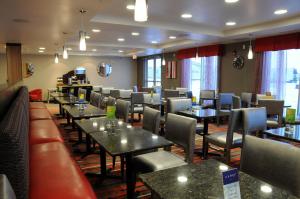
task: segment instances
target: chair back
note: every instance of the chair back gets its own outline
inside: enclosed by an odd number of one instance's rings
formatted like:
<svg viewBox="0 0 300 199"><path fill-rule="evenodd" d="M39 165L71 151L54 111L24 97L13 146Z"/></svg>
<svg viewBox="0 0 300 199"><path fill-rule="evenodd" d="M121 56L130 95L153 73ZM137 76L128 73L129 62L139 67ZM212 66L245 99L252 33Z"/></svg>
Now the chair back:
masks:
<svg viewBox="0 0 300 199"><path fill-rule="evenodd" d="M241 107L241 98L238 96L232 96L232 108L235 109L240 109Z"/></svg>
<svg viewBox="0 0 300 199"><path fill-rule="evenodd" d="M256 102L257 104L259 100L263 100L267 99L271 100L269 99L275 99L275 96L270 95L270 96L263 94L256 94Z"/></svg>
<svg viewBox="0 0 300 199"><path fill-rule="evenodd" d="M230 114L228 126L227 133L226 141L226 145L227 149L230 149L232 145L233 141L233 136L235 132L238 132L243 130L243 110L241 109L232 109Z"/></svg>
<svg viewBox="0 0 300 199"><path fill-rule="evenodd" d="M98 92L99 92L99 94L102 89L102 85L98 85L100 86L93 86L93 91Z"/></svg>
<svg viewBox="0 0 300 199"><path fill-rule="evenodd" d="M157 134L159 133L160 121L160 111L157 110L149 107L145 107L144 109L143 116L143 129L150 131L155 134Z"/></svg>
<svg viewBox="0 0 300 199"><path fill-rule="evenodd" d="M247 108L243 109L243 124L244 134L248 134L252 132L262 131L266 130L267 124L267 117L266 108L262 107L263 108Z"/></svg>
<svg viewBox="0 0 300 199"><path fill-rule="evenodd" d="M184 148L185 154L185 161L189 163L193 163L193 157L195 145L195 141L196 123L197 123L196 119L191 118L178 115L170 113L166 121L166 125L165 129L166 129L165 135L166 139L167 139Z"/></svg>
<svg viewBox="0 0 300 199"><path fill-rule="evenodd" d="M137 85L134 85L132 88L133 92L138 92L138 88Z"/></svg>
<svg viewBox="0 0 300 199"><path fill-rule="evenodd" d="M143 94L144 99L143 100L144 103L151 103L152 99L154 103L160 103L161 101L161 99L160 94L154 93L151 98L151 94Z"/></svg>
<svg viewBox="0 0 300 199"><path fill-rule="evenodd" d="M110 96L107 98L106 106L115 106L116 104L116 98L114 98Z"/></svg>
<svg viewBox="0 0 300 199"><path fill-rule="evenodd" d="M258 106L261 107L265 107L267 112L267 115L274 115L278 116L278 121L280 127L282 124L283 116L284 104L284 100L279 100L271 99L267 100L267 99L265 100L258 100Z"/></svg>
<svg viewBox="0 0 300 199"><path fill-rule="evenodd" d="M101 94L97 93L93 91L92 91L90 95L90 104L96 107L100 107Z"/></svg>
<svg viewBox="0 0 300 199"><path fill-rule="evenodd" d="M159 94L160 94L161 97L161 90L162 90L161 86L154 86L153 88L153 92Z"/></svg>
<svg viewBox="0 0 300 199"><path fill-rule="evenodd" d="M229 109L227 108L231 109L233 102L233 96L235 96L235 94L233 93L219 93L219 100L216 102L218 102L217 104L217 108L220 109L226 108Z"/></svg>
<svg viewBox="0 0 300 199"><path fill-rule="evenodd" d="M180 111L189 110L193 109L192 108L192 100L188 98L170 98L169 100L168 98L167 105L167 112L170 113L176 113Z"/></svg>
<svg viewBox="0 0 300 199"><path fill-rule="evenodd" d="M177 90L165 89L164 92L164 97L167 101L168 98L175 97L180 97L179 91Z"/></svg>
<svg viewBox="0 0 300 199"><path fill-rule="evenodd" d="M146 93L142 92L134 92L132 93L131 94L131 104L132 106L138 104L143 104L144 100L144 96L142 96Z"/></svg>
<svg viewBox="0 0 300 199"><path fill-rule="evenodd" d="M120 97L120 90L118 89L114 89L110 90L110 96L114 98L119 99Z"/></svg>
<svg viewBox="0 0 300 199"><path fill-rule="evenodd" d="M127 123L128 121L129 110L130 102L128 101L123 100L119 99L117 99L116 102L116 117L119 119L123 119L123 121Z"/></svg>
<svg viewBox="0 0 300 199"><path fill-rule="evenodd" d="M86 100L87 90L85 89L79 88L78 91L78 98L82 93L84 96L84 100Z"/></svg>
<svg viewBox="0 0 300 199"><path fill-rule="evenodd" d="M252 97L253 94L252 93L242 92L241 95L241 100L242 106L243 108L247 108L251 107Z"/></svg>
<svg viewBox="0 0 300 199"><path fill-rule="evenodd" d="M193 94L192 91L187 91L186 93L186 97L192 99L193 98Z"/></svg>
<svg viewBox="0 0 300 199"><path fill-rule="evenodd" d="M134 91L130 90L119 90L120 93L119 98L124 99L130 99L131 97L131 93Z"/></svg>
<svg viewBox="0 0 300 199"><path fill-rule="evenodd" d="M300 197L300 149L296 147L289 144L267 139L263 139L252 136L246 135L244 141L244 145L242 149L240 170L265 182L282 189L287 190L296 196Z"/></svg>
<svg viewBox="0 0 300 199"><path fill-rule="evenodd" d="M200 98L215 98L215 90L200 90Z"/></svg>
<svg viewBox="0 0 300 199"><path fill-rule="evenodd" d="M103 87L101 91L101 93L105 95L106 96L110 95L110 90L113 90L115 88L111 87Z"/></svg>
<svg viewBox="0 0 300 199"><path fill-rule="evenodd" d="M184 88L178 87L175 89L179 91L179 95L186 95L187 91L188 93L188 88Z"/></svg>

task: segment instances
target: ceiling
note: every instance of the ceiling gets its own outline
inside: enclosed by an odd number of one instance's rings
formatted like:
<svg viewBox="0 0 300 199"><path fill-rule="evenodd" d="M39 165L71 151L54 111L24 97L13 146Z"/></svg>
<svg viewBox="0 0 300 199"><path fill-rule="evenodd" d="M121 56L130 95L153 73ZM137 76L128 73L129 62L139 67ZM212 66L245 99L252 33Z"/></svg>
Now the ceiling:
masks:
<svg viewBox="0 0 300 199"><path fill-rule="evenodd" d="M1 0L0 15L1 19L0 24L0 52L4 52L5 43L12 42L22 43L22 50L24 54L38 54L38 47L46 47L44 54L53 54L57 52L62 54L62 45L72 49L68 54L79 55L112 56L131 56L135 54L141 56L159 53L163 50L167 52L189 47L219 43L227 43L249 39L251 33L252 38L298 31L300 30L300 5L299 0L240 0L236 3L228 4L221 0L148 0L149 20L144 23L134 22L133 17L133 10L129 10L125 7L131 0L53 0L49 1L33 0ZM81 27L81 16L79 12L82 8L88 11L83 18L83 28L91 38L87 40L87 52L80 52L78 48L79 39L78 34ZM285 9L289 11L283 15L275 15L274 10ZM185 12L193 15L192 19L184 19L180 17ZM237 25L228 27L224 24L229 21L234 21ZM100 33L94 33L91 29L101 29ZM139 32L140 36L132 36L131 32ZM125 42L119 42L117 38L124 38ZM176 36L176 39L169 39L169 36ZM156 41L155 45L152 41Z"/></svg>

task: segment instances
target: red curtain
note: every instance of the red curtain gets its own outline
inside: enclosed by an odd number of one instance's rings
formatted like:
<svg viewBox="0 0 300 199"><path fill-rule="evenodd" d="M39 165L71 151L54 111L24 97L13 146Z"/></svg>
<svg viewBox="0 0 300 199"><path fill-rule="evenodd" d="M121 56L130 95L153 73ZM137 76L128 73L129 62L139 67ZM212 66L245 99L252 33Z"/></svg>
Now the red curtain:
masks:
<svg viewBox="0 0 300 199"><path fill-rule="evenodd" d="M254 47L255 52L274 51L292 49L296 49L300 48L300 33L294 33L292 34L282 35L270 37L268 37L256 39L255 44L255 49Z"/></svg>
<svg viewBox="0 0 300 199"><path fill-rule="evenodd" d="M217 56L221 56L223 52L223 45L212 45L208 46L198 47L198 56L201 57ZM178 59L182 59L195 58L197 53L197 48L188 48L190 49L185 49L179 50L176 54L176 58Z"/></svg>

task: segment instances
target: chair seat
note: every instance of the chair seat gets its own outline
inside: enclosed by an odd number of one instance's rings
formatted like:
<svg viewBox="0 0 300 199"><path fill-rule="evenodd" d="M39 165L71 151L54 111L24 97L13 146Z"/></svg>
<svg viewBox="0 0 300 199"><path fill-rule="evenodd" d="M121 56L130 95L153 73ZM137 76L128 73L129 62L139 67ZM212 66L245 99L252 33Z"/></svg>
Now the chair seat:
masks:
<svg viewBox="0 0 300 199"><path fill-rule="evenodd" d="M279 125L278 121L272 120L267 120L267 127L274 128L278 128L279 126Z"/></svg>
<svg viewBox="0 0 300 199"><path fill-rule="evenodd" d="M206 136L206 139L208 142L221 147L225 148L226 144L227 134L227 132L217 132ZM241 134L235 133L233 135L233 141L232 143L233 147L237 147L242 145L242 139L243 139Z"/></svg>
<svg viewBox="0 0 300 199"><path fill-rule="evenodd" d="M133 164L138 172L151 172L180 166L188 164L182 159L182 158L174 154L163 150L161 151L135 156L133 160Z"/></svg>
<svg viewBox="0 0 300 199"><path fill-rule="evenodd" d="M221 116L225 116L230 115L231 110L224 109L220 109L222 110L219 110L219 115Z"/></svg>

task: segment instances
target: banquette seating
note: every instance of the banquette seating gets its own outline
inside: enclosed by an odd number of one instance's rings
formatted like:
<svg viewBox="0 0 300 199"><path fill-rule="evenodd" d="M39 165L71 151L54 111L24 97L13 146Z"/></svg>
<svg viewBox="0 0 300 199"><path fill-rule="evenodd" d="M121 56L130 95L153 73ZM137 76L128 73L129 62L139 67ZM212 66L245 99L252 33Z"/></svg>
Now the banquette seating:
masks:
<svg viewBox="0 0 300 199"><path fill-rule="evenodd" d="M26 87L21 87L15 91L14 97L9 99L12 101L6 109L1 109L0 136L0 174L5 174L11 184L17 198L20 199L60 199L64 198L81 199L96 199L95 194L87 179L71 156L68 150L63 143L63 139L50 114L43 103L29 103L28 91ZM0 99L1 104L4 99Z"/></svg>

